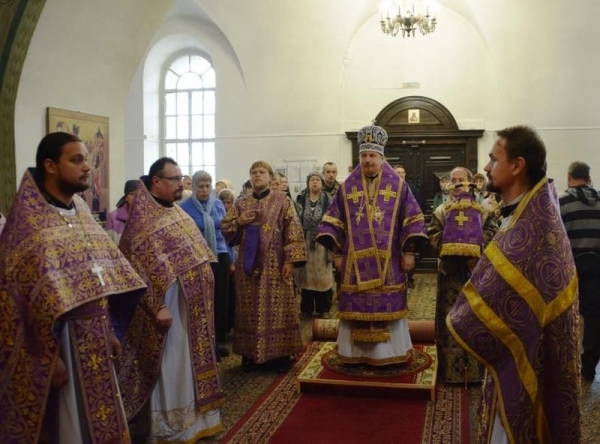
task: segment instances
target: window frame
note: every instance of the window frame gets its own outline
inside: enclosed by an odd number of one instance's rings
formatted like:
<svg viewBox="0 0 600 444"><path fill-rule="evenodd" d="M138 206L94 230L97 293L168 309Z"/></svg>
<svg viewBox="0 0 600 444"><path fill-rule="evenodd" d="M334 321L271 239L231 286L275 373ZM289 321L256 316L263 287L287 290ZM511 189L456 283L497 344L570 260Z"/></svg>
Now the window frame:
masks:
<svg viewBox="0 0 600 444"><path fill-rule="evenodd" d="M211 57L200 51L193 51L188 50L175 53L166 60L161 73L159 82L160 86L159 90L160 98L158 111L159 113L159 132L160 138L159 145L161 156L167 156L167 144L185 143L189 146L188 157L185 163L176 156L172 156L182 168L182 174L186 174L193 175L197 170L202 169L207 170L213 177L216 172L216 132L217 106L216 102L217 90L217 74ZM199 89L166 89L166 83L167 75L175 62L184 57L192 58L196 56L205 59L209 64L215 75L215 86L207 88L203 87ZM214 109L213 134L212 138L200 137L202 138L193 138L191 132L193 116L198 116L198 114L192 115L192 105L191 96L194 91L199 91L203 93L207 91L213 91L215 99ZM168 93L178 93L183 92L188 93L188 132L189 138L185 139L173 138L167 138L167 121L166 106ZM192 146L196 143L201 143L203 149L201 165L194 165L193 160ZM204 152L206 143L213 143L212 154L213 164L205 163L206 156ZM204 117L212 114L204 114L204 109L201 115L204 125ZM175 116L179 116L176 109Z"/></svg>

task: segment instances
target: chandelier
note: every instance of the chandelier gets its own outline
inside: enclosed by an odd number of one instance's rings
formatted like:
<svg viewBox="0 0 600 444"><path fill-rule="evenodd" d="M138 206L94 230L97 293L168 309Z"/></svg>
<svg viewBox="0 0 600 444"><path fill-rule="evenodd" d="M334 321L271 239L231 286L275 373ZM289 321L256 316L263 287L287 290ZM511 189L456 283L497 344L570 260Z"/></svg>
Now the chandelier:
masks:
<svg viewBox="0 0 600 444"><path fill-rule="evenodd" d="M396 7L392 7L391 2L388 1L387 5L383 6L381 13L381 28L384 33L396 37L401 30L403 37L414 37L417 29L424 35L431 33L435 30L437 22L437 18L429 14L429 6L426 6L425 15L419 10L415 15L415 5L413 1L412 6L412 12L408 6L402 14L402 5L398 1ZM393 16L392 10L397 10L397 15Z"/></svg>

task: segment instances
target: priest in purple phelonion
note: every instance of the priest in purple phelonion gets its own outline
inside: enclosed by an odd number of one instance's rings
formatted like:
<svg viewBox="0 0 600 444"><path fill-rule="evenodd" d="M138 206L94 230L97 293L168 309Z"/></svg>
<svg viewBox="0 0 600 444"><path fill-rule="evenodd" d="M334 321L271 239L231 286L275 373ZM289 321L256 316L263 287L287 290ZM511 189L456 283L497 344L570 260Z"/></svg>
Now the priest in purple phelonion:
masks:
<svg viewBox="0 0 600 444"><path fill-rule="evenodd" d="M80 139L68 133L56 132L45 136L38 145L35 167L25 172L0 238L0 442L5 443L131 443L120 389L115 375L114 358L121 353L121 345L113 328L126 325L147 286L93 217L86 203L76 194L89 188L91 169L87 162L88 150Z"/></svg>
<svg viewBox="0 0 600 444"><path fill-rule="evenodd" d="M532 128L517 125L500 131L489 155L490 160L486 167L489 191L500 193L506 205L501 209L503 218L499 231L486 248L446 318L446 325L457 342L486 367L486 374L482 389L483 396L478 423L478 443L581 443L581 402L579 322L576 269L567 234L545 171L546 150L543 142Z"/></svg>
<svg viewBox="0 0 600 444"><path fill-rule="evenodd" d="M408 328L406 274L415 268L414 254L418 247L426 238L423 215L407 184L384 159L384 147L388 137L384 129L377 126L368 126L359 130L358 137L360 163L339 188L320 225L317 241L334 252L336 266L341 272L341 289L339 299L339 312L340 324L337 342L339 360L344 363L365 363L376 366L407 362L412 355L412 344Z"/></svg>

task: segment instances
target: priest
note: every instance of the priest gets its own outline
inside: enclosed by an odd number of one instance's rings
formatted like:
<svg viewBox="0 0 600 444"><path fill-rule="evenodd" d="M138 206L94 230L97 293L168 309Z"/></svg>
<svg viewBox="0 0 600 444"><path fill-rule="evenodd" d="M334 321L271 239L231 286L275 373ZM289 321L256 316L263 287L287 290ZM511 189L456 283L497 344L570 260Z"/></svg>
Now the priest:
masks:
<svg viewBox="0 0 600 444"><path fill-rule="evenodd" d="M151 167L148 175L140 180L127 223L120 241L120 248L149 286L138 307L123 341L123 358L118 361L119 382L125 395L124 404L128 418L138 417L141 423L150 422L150 442L195 442L201 438L214 435L222 429L219 408L223 401L217 370L214 336L214 279L210 264L216 260L194 221L175 203L180 200L183 190L183 178L180 168L172 158L164 157L157 160ZM148 402L149 418L141 408Z"/></svg>
<svg viewBox="0 0 600 444"><path fill-rule="evenodd" d="M87 205L76 193L86 190L90 185L90 168L86 160L89 151L80 139L68 133L59 132L49 134L41 140L37 150L36 167L25 172L0 239L0 443L129 443L130 439L113 362L122 349L113 329L117 325L125 325L146 286L109 237L94 219Z"/></svg>

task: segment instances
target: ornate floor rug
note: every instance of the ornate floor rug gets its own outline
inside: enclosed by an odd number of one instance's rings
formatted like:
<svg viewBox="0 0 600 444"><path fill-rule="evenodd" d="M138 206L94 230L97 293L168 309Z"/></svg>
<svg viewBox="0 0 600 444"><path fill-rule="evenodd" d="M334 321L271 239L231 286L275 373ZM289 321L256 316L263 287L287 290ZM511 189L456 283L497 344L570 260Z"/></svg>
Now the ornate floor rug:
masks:
<svg viewBox="0 0 600 444"><path fill-rule="evenodd" d="M304 368L298 378L298 385L301 392L305 394L319 394L366 397L434 400L437 371L436 350L435 345L414 345L413 354L408 362L402 364L383 366L379 368L367 365L344 365L339 361L334 342L325 342L314 357Z"/></svg>
<svg viewBox="0 0 600 444"><path fill-rule="evenodd" d="M219 442L224 443L245 443L249 444L270 443L295 444L341 442L348 444L372 442L433 443L469 443L468 392L460 388L438 387L434 401L319 395L306 395L299 392L297 379L301 372L315 357L322 348L323 343L309 343L307 349L290 372L276 381L268 390Z"/></svg>

